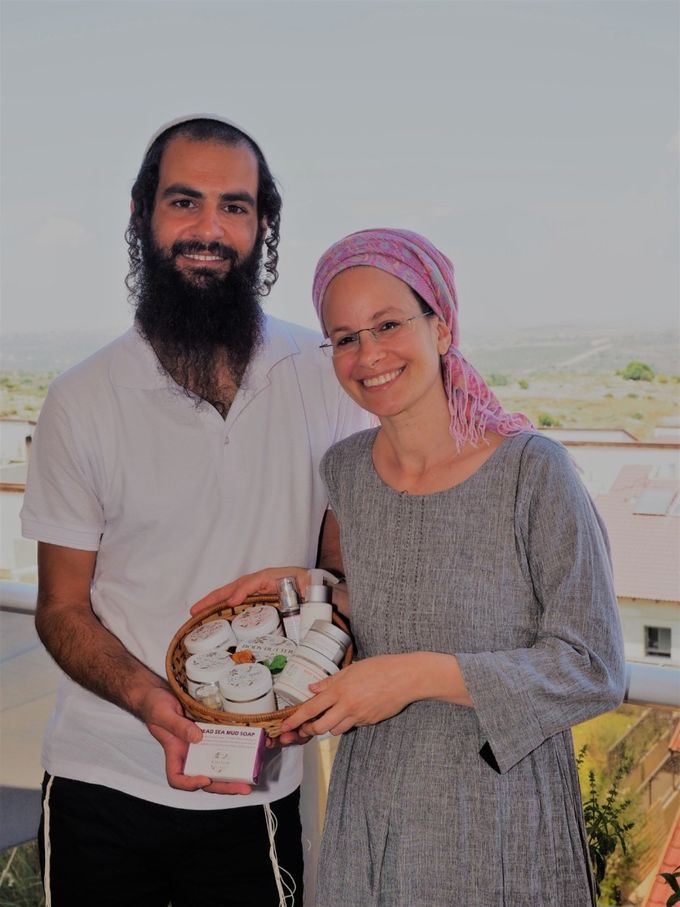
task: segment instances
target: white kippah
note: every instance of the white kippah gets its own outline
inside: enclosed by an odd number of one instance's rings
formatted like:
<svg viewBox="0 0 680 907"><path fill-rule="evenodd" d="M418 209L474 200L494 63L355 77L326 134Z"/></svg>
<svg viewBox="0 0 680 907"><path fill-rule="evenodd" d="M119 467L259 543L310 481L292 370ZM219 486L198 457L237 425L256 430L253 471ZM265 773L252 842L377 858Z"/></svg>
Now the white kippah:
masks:
<svg viewBox="0 0 680 907"><path fill-rule="evenodd" d="M248 132L235 122L219 115L208 113L193 113L195 114L184 115L173 119L167 122L156 131L149 141L144 151L144 158L153 144L162 134L171 128L186 122L201 119L212 120L232 127L238 130L254 144L257 144L251 137Z"/></svg>

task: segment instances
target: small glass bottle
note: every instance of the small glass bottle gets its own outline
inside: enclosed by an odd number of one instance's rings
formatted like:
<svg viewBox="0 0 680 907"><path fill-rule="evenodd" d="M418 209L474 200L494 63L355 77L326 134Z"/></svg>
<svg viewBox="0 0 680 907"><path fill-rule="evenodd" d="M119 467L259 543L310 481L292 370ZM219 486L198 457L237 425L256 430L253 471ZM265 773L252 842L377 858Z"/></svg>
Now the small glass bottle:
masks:
<svg viewBox="0 0 680 907"><path fill-rule="evenodd" d="M279 609L286 637L297 645L300 640L300 605L296 585L293 577L289 576L281 579L277 583L279 595L280 605Z"/></svg>
<svg viewBox="0 0 680 907"><path fill-rule="evenodd" d="M195 700L207 708L217 710L222 710L223 706L219 685L216 681L199 685L195 689L193 697Z"/></svg>

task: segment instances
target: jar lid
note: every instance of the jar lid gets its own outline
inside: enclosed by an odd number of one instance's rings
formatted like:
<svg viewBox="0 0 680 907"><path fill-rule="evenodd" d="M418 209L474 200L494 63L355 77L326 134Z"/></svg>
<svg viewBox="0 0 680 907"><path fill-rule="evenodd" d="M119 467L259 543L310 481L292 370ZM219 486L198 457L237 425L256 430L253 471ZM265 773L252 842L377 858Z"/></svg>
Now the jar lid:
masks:
<svg viewBox="0 0 680 907"><path fill-rule="evenodd" d="M227 645L234 645L236 641L230 622L224 619L216 619L204 623L196 627L184 637L184 644L187 651L190 655L206 652Z"/></svg>
<svg viewBox="0 0 680 907"><path fill-rule="evenodd" d="M264 635L275 633L279 627L279 614L276 608L270 605L255 605L239 613L231 622L232 629L238 641L260 637Z"/></svg>
<svg viewBox="0 0 680 907"><path fill-rule="evenodd" d="M257 699L267 694L272 688L272 676L270 672L264 665L256 663L235 665L224 674L219 681L220 690L224 699L236 702L243 702Z"/></svg>
<svg viewBox="0 0 680 907"><path fill-rule="evenodd" d="M310 661L324 669L329 674L334 674L339 671L339 667L330 659L318 651L303 644L298 646L295 654L295 658L301 658Z"/></svg>
<svg viewBox="0 0 680 907"><path fill-rule="evenodd" d="M310 625L310 630L314 630L332 638L337 642L346 648L350 645L351 639L349 635L339 627L329 621L320 620L316 620Z"/></svg>
<svg viewBox="0 0 680 907"><path fill-rule="evenodd" d="M216 682L233 664L232 658L223 650L217 650L204 653L198 653L189 657L185 664L185 671L188 678L197 683Z"/></svg>

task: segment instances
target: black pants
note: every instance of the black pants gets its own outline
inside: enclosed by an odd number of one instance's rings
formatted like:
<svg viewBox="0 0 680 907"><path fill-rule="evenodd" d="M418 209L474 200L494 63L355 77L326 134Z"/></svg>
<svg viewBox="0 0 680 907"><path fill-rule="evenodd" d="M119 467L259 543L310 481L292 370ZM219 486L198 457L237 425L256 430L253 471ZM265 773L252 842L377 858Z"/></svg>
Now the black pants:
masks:
<svg viewBox="0 0 680 907"><path fill-rule="evenodd" d="M171 901L173 907L278 907L280 901L272 863L264 805L218 810L184 810L151 803L103 786L46 776L43 785L43 814L39 834L39 847L48 907L167 907ZM275 837L278 866L292 875L296 886L294 899L284 903L301 907L303 866L298 791L269 805L279 824ZM290 885L290 877L282 871L283 880Z"/></svg>

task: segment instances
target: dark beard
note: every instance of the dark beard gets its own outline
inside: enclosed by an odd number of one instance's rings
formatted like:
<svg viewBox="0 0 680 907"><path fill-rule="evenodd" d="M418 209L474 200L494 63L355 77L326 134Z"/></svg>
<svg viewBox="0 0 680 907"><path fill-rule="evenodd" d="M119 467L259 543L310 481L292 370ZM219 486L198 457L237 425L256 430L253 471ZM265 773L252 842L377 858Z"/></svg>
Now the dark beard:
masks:
<svg viewBox="0 0 680 907"><path fill-rule="evenodd" d="M262 340L264 320L258 293L261 247L259 239L250 255L240 262L234 249L217 243L181 242L174 244L169 254L158 248L151 236L143 239L143 265L140 271L135 303L137 323L143 335L154 349L163 368L185 391L211 403L225 416L252 356ZM208 268L196 269L186 276L175 266L175 258L182 252L205 252L221 255L232 262L227 274L218 274ZM228 371L226 384L224 380L225 365Z"/></svg>

